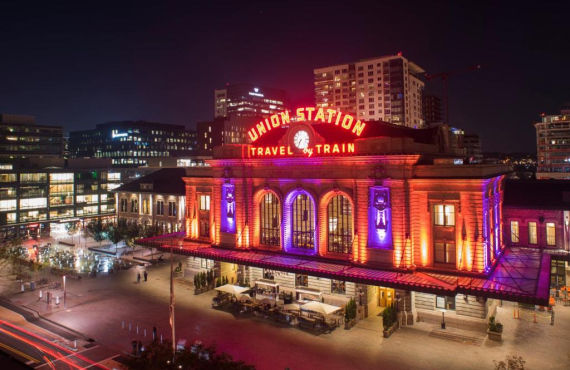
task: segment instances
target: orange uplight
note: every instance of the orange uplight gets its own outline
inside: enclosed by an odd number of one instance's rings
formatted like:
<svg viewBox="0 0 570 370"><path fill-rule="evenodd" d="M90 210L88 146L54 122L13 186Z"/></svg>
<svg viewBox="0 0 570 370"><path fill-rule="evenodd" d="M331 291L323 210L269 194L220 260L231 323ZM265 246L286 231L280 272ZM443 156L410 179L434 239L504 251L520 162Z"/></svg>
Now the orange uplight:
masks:
<svg viewBox="0 0 570 370"><path fill-rule="evenodd" d="M245 225L243 232L244 236L243 237L244 242L243 245L245 248L249 248L249 226L247 225Z"/></svg>
<svg viewBox="0 0 570 370"><path fill-rule="evenodd" d="M428 251L427 240L427 236L425 230L422 231L421 240L421 265L425 267L426 266L428 265L429 261Z"/></svg>
<svg viewBox="0 0 570 370"><path fill-rule="evenodd" d="M472 252L471 245L469 241L466 241L465 246L465 260L466 268L468 271L472 271L473 267Z"/></svg>

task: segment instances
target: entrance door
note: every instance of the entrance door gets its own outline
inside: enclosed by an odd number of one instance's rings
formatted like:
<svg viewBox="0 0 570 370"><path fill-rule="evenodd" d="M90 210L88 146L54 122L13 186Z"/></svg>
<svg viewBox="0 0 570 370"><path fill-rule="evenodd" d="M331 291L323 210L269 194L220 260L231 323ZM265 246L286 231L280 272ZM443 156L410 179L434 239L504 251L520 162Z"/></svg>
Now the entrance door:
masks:
<svg viewBox="0 0 570 370"><path fill-rule="evenodd" d="M395 294L394 289L382 287L378 287L378 305L381 307L387 307L391 306L394 300L394 296Z"/></svg>
<svg viewBox="0 0 570 370"><path fill-rule="evenodd" d="M210 194L201 194L199 198L200 199L199 208L199 231L200 237L209 238L210 236Z"/></svg>

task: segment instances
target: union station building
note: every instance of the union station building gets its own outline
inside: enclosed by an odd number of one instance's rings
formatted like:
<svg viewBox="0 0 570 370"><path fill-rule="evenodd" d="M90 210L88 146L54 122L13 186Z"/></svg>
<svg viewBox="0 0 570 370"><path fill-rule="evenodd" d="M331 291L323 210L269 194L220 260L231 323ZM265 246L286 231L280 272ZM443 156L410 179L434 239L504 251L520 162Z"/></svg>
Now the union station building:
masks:
<svg viewBox="0 0 570 370"><path fill-rule="evenodd" d="M217 146L207 168L193 170L185 175L185 223L183 233L143 241L167 250L172 246L176 253L188 255L197 267L213 266L218 276L228 276L230 281L269 287L274 292L287 292L299 299L313 299L340 306L355 298L360 318L377 313L383 307L396 303L410 325L416 320L439 322L444 311L447 324L483 329L501 299L548 306L550 275L550 256L537 249L508 245L504 239L503 205L505 177L511 169L503 164L463 164L463 154L452 131L445 125L427 129L410 129L381 122L362 122L348 114L326 109L309 107L274 115L261 122L253 122L249 135L252 144Z"/></svg>

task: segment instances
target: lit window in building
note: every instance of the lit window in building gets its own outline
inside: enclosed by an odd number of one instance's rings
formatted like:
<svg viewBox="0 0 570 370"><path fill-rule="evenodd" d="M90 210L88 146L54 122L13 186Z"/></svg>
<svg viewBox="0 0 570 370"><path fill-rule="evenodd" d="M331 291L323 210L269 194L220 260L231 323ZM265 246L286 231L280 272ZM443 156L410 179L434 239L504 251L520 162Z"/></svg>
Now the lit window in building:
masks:
<svg viewBox="0 0 570 370"><path fill-rule="evenodd" d="M292 242L292 246L296 248L313 249L314 245L314 206L312 200L307 194L299 194L294 199L292 207L293 226Z"/></svg>
<svg viewBox="0 0 570 370"><path fill-rule="evenodd" d="M275 272L274 270L268 269L263 269L263 278L269 280L274 280Z"/></svg>
<svg viewBox="0 0 570 370"><path fill-rule="evenodd" d="M210 195L200 195L200 210L203 211L209 211L210 209Z"/></svg>
<svg viewBox="0 0 570 370"><path fill-rule="evenodd" d="M164 215L164 202L162 201L157 201L156 210L156 214L159 215Z"/></svg>
<svg viewBox="0 0 570 370"><path fill-rule="evenodd" d="M138 213L139 209L138 208L138 200L136 199L132 199L131 202L131 213Z"/></svg>
<svg viewBox="0 0 570 370"><path fill-rule="evenodd" d="M168 205L169 203L168 215L171 216L176 216L177 214L176 207L176 203L174 202L169 202Z"/></svg>
<svg viewBox="0 0 570 370"><path fill-rule="evenodd" d="M435 205L434 210L435 217L434 220L435 225L442 226L455 226L455 220L454 205L443 205Z"/></svg>
<svg viewBox="0 0 570 370"><path fill-rule="evenodd" d="M529 244L537 244L537 223L535 222L528 222L529 240Z"/></svg>
<svg viewBox="0 0 570 370"><path fill-rule="evenodd" d="M549 223L546 223L546 237L547 245L551 246L556 245L556 233L555 224L551 222L547 222Z"/></svg>
<svg viewBox="0 0 570 370"><path fill-rule="evenodd" d="M297 288L298 287L308 287L308 275L302 274L295 274L295 279Z"/></svg>
<svg viewBox="0 0 570 370"><path fill-rule="evenodd" d="M149 206L149 200L145 199L144 199L142 203L143 210L143 214L148 214L150 213Z"/></svg>
<svg viewBox="0 0 570 370"><path fill-rule="evenodd" d="M121 199L120 202L120 211L123 212L127 212L127 199Z"/></svg>
<svg viewBox="0 0 570 370"><path fill-rule="evenodd" d="M260 204L260 244L275 246L280 246L280 219L279 221L280 206L278 198L272 193L268 192L263 197Z"/></svg>
<svg viewBox="0 0 570 370"><path fill-rule="evenodd" d="M349 200L345 197L341 195L333 197L327 206L328 222L328 251L338 253L352 253L352 208Z"/></svg>
<svg viewBox="0 0 570 370"><path fill-rule="evenodd" d="M337 280L331 280L331 293L336 294L346 294L346 283L345 281Z"/></svg>
<svg viewBox="0 0 570 370"><path fill-rule="evenodd" d="M511 242L514 243L519 243L520 238L519 237L519 222L517 221L512 221L510 222L511 230Z"/></svg>

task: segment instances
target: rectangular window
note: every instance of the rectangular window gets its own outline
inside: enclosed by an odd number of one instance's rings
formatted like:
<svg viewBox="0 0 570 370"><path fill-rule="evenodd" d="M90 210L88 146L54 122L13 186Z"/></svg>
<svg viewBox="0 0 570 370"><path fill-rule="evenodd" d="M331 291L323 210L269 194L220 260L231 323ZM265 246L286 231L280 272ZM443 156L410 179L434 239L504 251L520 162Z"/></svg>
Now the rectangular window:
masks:
<svg viewBox="0 0 570 370"><path fill-rule="evenodd" d="M454 265L456 262L456 251L454 243L440 242L435 242L434 245L435 252L434 261L437 263L441 263Z"/></svg>
<svg viewBox="0 0 570 370"><path fill-rule="evenodd" d="M127 199L121 199L120 210L122 212L127 212Z"/></svg>
<svg viewBox="0 0 570 370"><path fill-rule="evenodd" d="M210 195L200 195L200 210L203 211L209 211L210 209Z"/></svg>
<svg viewBox="0 0 570 370"><path fill-rule="evenodd" d="M556 245L556 233L555 224L551 222L547 223L546 224L546 237L547 245L552 246Z"/></svg>
<svg viewBox="0 0 570 370"><path fill-rule="evenodd" d="M337 280L331 280L331 293L336 294L346 294L346 283L345 281Z"/></svg>
<svg viewBox="0 0 570 370"><path fill-rule="evenodd" d="M454 205L444 205L440 204L434 206L434 224L438 226L455 226L455 220Z"/></svg>
<svg viewBox="0 0 570 370"><path fill-rule="evenodd" d="M295 275L296 281L296 287L308 287L308 275L301 274L297 274Z"/></svg>
<svg viewBox="0 0 570 370"><path fill-rule="evenodd" d="M176 203L174 202L169 202L169 208L168 215L171 216L176 216L177 212L176 211Z"/></svg>
<svg viewBox="0 0 570 370"><path fill-rule="evenodd" d="M267 269L263 269L263 278L269 280L274 280L275 271L273 270Z"/></svg>
<svg viewBox="0 0 570 370"><path fill-rule="evenodd" d="M511 234L511 242L514 243L519 243L520 238L519 237L519 222L517 221L512 221L510 222Z"/></svg>
<svg viewBox="0 0 570 370"><path fill-rule="evenodd" d="M157 201L157 205L156 214L159 215L164 215L164 202L162 201Z"/></svg>
<svg viewBox="0 0 570 370"><path fill-rule="evenodd" d="M149 214L150 210L149 209L149 200L145 199L143 201L142 207L143 205L143 214Z"/></svg>
<svg viewBox="0 0 570 370"><path fill-rule="evenodd" d="M131 213L138 213L138 200L136 199L132 199L131 202Z"/></svg>
<svg viewBox="0 0 570 370"><path fill-rule="evenodd" d="M455 297L441 296L436 296L436 308L450 310L455 310Z"/></svg>
<svg viewBox="0 0 570 370"><path fill-rule="evenodd" d="M537 223L535 222L528 222L529 240L529 244L537 244Z"/></svg>

